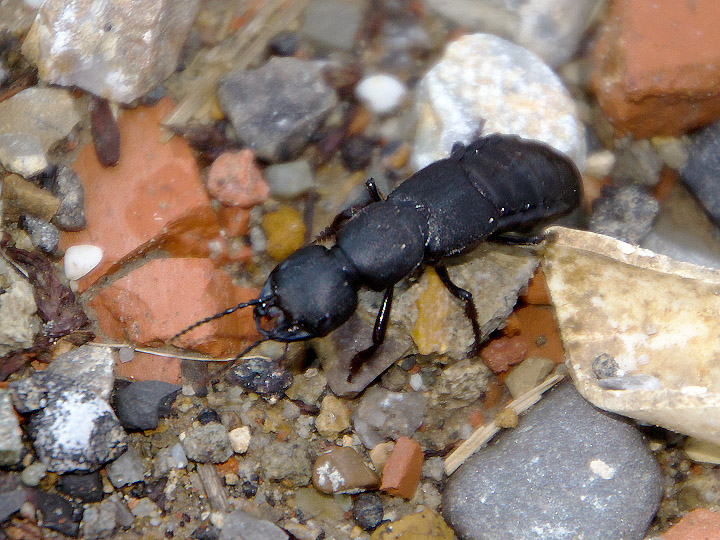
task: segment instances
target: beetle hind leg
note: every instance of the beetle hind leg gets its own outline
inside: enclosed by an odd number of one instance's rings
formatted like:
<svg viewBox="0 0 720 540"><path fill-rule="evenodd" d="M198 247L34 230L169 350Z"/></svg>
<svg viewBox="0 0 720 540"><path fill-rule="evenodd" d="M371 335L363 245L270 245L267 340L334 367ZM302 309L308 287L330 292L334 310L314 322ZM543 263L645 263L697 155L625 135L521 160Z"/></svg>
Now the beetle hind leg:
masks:
<svg viewBox="0 0 720 540"><path fill-rule="evenodd" d="M351 361L347 381L351 382L353 377L357 374L364 363L369 360L383 342L385 338L392 303L394 287L389 287L385 292L381 306L378 312L373 330L372 340L372 344L367 348L357 352Z"/></svg>
<svg viewBox="0 0 720 540"><path fill-rule="evenodd" d="M433 266L437 274L443 284L451 294L463 302L465 314L471 324L474 338L473 343L468 352L469 357L477 356L479 353L479 349L481 341L481 336L476 307L471 292L461 288L452 282L445 266Z"/></svg>

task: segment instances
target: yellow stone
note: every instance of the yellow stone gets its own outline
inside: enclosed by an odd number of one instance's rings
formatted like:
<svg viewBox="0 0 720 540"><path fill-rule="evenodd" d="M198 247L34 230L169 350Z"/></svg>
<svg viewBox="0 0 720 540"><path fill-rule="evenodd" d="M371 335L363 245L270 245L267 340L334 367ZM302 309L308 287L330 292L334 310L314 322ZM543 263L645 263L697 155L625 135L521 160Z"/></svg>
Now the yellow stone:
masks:
<svg viewBox="0 0 720 540"><path fill-rule="evenodd" d="M262 224L267 240L267 251L270 256L277 261L283 260L295 251L304 245L306 228L301 215L298 211L288 205L282 205L277 210L265 214L263 218Z"/></svg>
<svg viewBox="0 0 720 540"><path fill-rule="evenodd" d="M417 301L418 317L412 332L412 337L416 344L419 354L424 355L435 353L443 354L448 351L450 344L450 334L446 331L445 320L451 308L452 298L433 268L427 267L421 279L427 283L425 290L421 293Z"/></svg>
<svg viewBox="0 0 720 540"><path fill-rule="evenodd" d="M438 514L428 509L426 509L418 513L406 516L396 521L381 524L371 535L370 540L453 540L454 536L453 532L450 528Z"/></svg>

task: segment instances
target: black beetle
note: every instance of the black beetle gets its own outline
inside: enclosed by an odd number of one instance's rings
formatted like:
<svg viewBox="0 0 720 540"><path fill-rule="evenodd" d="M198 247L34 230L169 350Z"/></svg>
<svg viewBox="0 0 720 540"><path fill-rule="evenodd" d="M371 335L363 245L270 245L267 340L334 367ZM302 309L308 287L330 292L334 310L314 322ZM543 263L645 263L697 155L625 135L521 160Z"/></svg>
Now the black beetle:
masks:
<svg viewBox="0 0 720 540"><path fill-rule="evenodd" d="M503 235L516 229L567 213L578 205L581 193L579 172L571 160L542 143L511 135L491 134L466 145L457 143L448 158L434 162L408 178L383 200L371 179L367 185L372 201L361 207L351 208L337 217L325 237L336 237L336 243L329 248L315 244L301 248L274 268L256 300L236 306L194 324L179 334L244 307L253 306L256 327L264 337L241 353L240 358L264 340L291 342L325 336L348 320L357 307L359 289L363 287L386 292L374 326L372 345L356 355L351 364L350 376L357 372L363 361L374 352L384 339L395 284L424 263L433 266L443 283L453 295L462 301L473 328L475 339L471 354L477 352L480 333L472 294L452 283L443 263L443 259L472 249L487 238L523 244L528 239Z"/></svg>

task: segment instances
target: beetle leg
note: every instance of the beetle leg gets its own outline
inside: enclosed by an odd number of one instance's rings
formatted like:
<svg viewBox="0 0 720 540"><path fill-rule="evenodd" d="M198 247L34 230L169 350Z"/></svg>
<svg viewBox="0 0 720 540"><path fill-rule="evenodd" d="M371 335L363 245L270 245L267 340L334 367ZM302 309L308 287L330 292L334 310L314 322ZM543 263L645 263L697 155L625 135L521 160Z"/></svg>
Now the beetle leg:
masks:
<svg viewBox="0 0 720 540"><path fill-rule="evenodd" d="M314 243L321 242L333 238L337 235L342 224L347 221L353 218L355 214L370 204L383 200L383 197L378 188L373 178L369 178L365 183L369 196L369 200L366 200L356 205L350 206L336 215L331 224L320 232L313 242Z"/></svg>
<svg viewBox="0 0 720 540"><path fill-rule="evenodd" d="M469 356L476 356L479 352L479 347L481 340L480 328L479 328L477 312L472 295L470 292L455 285L451 280L445 266L439 265L433 267L443 284L451 294L463 302L466 316L471 322L474 337L474 341L468 353Z"/></svg>
<svg viewBox="0 0 720 540"><path fill-rule="evenodd" d="M498 233L491 236L488 240L513 245L535 245L541 243L545 238L545 233L541 232L535 235L526 235L519 233L508 232L506 233Z"/></svg>
<svg viewBox="0 0 720 540"><path fill-rule="evenodd" d="M390 286L385 292L381 306L378 312L373 330L372 340L372 344L367 348L358 352L352 359L350 365L350 371L347 378L348 382L358 373L363 363L373 356L376 350L384 341L387 329L392 302L394 286Z"/></svg>

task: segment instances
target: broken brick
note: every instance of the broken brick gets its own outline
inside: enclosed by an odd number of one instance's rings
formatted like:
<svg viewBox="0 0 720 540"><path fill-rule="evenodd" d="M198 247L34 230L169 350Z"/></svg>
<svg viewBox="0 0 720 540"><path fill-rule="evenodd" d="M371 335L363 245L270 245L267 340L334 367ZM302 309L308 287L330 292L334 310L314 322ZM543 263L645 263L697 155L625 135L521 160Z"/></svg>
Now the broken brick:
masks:
<svg viewBox="0 0 720 540"><path fill-rule="evenodd" d="M687 514L675 525L662 535L663 540L720 540L720 514L705 508L697 508Z"/></svg>
<svg viewBox="0 0 720 540"><path fill-rule="evenodd" d="M420 479L424 456L420 445L415 441L407 437L400 437L396 442L392 452L388 458L383 469L380 490L389 494L409 499L413 497Z"/></svg>

